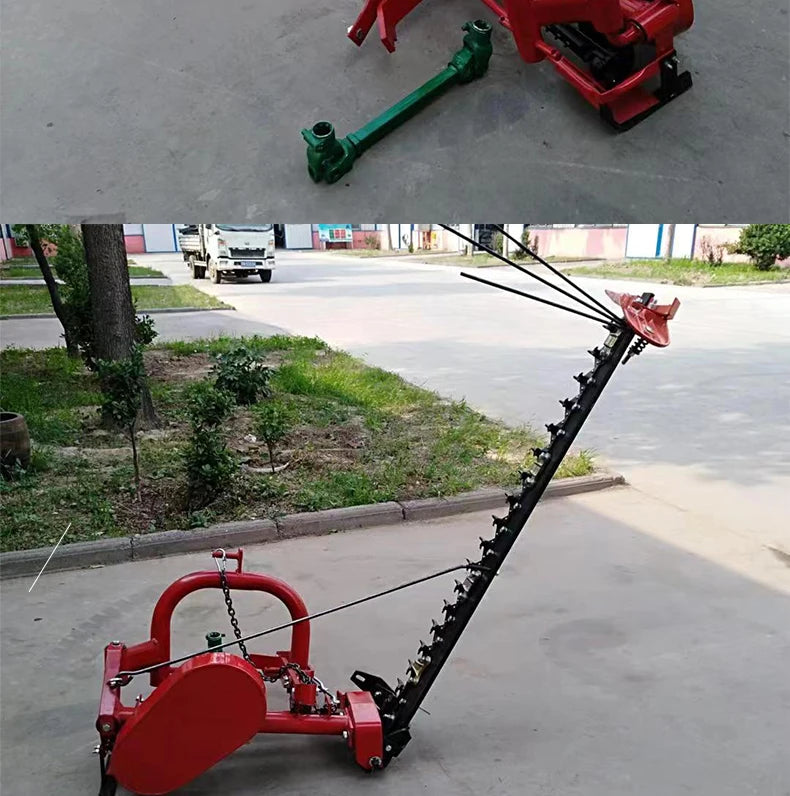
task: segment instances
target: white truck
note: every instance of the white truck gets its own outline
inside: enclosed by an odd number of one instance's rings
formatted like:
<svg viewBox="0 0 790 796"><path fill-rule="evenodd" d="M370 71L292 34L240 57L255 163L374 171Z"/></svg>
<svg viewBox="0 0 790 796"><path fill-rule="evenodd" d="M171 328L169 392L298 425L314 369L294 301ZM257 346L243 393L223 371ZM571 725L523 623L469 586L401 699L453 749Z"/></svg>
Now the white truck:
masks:
<svg viewBox="0 0 790 796"><path fill-rule="evenodd" d="M179 230L179 241L183 256L194 279L201 279L208 275L213 283L220 283L223 277L243 277L258 274L263 282L270 282L274 268L275 240L273 225L245 225L200 224L183 226Z"/></svg>

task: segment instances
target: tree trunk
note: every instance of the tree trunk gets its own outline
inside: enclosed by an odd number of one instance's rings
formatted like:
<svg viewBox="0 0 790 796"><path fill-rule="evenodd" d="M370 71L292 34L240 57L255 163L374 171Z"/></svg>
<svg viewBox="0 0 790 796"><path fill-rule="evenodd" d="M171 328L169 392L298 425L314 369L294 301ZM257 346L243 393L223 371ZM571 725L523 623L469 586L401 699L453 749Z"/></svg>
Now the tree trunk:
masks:
<svg viewBox="0 0 790 796"><path fill-rule="evenodd" d="M97 359L117 360L129 358L134 342L135 314L131 291L122 225L112 224L82 224L82 233L88 270L96 355ZM142 394L141 422L148 426L154 425L157 420L150 393L146 385Z"/></svg>
<svg viewBox="0 0 790 796"><path fill-rule="evenodd" d="M76 357L80 353L72 337L68 319L68 313L61 300L57 284L43 249L36 224L26 224L30 245L47 287L54 311L63 328L66 347L69 356Z"/></svg>

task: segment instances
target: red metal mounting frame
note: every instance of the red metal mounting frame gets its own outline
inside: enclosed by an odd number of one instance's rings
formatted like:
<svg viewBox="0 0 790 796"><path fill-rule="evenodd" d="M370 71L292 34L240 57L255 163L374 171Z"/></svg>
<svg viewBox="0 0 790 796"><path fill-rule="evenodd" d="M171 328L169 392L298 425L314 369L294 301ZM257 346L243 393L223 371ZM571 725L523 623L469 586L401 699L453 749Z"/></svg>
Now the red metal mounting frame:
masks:
<svg viewBox="0 0 790 796"><path fill-rule="evenodd" d="M647 84L664 77L661 66L674 57L674 36L690 28L694 19L693 0L501 0L482 0L498 17L501 24L511 31L522 59L530 64L548 59L561 75L576 88L587 101L597 108L607 110L616 126L626 128L629 121L640 118L662 103L654 91L647 90ZM605 85L571 60L559 49L544 39L546 27L568 23L588 23L616 49L649 42L655 51L650 60L637 68L622 81L613 86ZM397 24L419 4L422 0L366 0L357 20L348 28L348 36L356 45L361 45L374 23L378 24L380 39L391 53L395 48Z"/></svg>
<svg viewBox="0 0 790 796"><path fill-rule="evenodd" d="M272 655L250 654L254 668L237 655L210 650L180 666L164 666L150 673L150 683L156 688L147 698L130 707L121 702L121 687L110 683L120 672L133 671L164 663L171 659L171 620L177 605L188 595L204 588L222 588L218 571L198 571L177 579L161 595L153 611L150 640L133 645L113 641L104 650L104 671L97 724L103 753L108 753L125 743L124 726L134 727L144 708L147 726L178 728L189 722L173 713L194 705L197 693L206 693L204 686L197 683L214 682L214 687L227 689L229 699L223 710L232 718L236 713L241 725L249 721L249 687L244 670L254 673L262 689L263 683L255 668L271 677L286 663L295 663L310 677L315 673L309 663L310 626L307 620L292 626L290 649ZM259 707L258 733L344 735L357 763L364 769L371 771L383 757L382 729L378 711L369 692L338 692L340 711L333 713L324 712L317 705L316 685L295 682L289 686L290 711L266 711L265 694ZM298 593L284 581L268 575L242 572L243 550L224 555L238 562L236 571L225 573L229 589L262 592L274 596L286 606L293 621L308 616L307 608ZM216 748L194 751L205 762L195 773L193 761L181 772L190 779L216 763ZM170 784L180 763L170 757L159 781ZM123 772L114 771L111 758L110 771L123 786ZM137 789L141 793L164 793L170 791L151 789L145 791ZM155 732L149 741L152 746L158 743ZM136 744L143 733L138 732L135 739Z"/></svg>

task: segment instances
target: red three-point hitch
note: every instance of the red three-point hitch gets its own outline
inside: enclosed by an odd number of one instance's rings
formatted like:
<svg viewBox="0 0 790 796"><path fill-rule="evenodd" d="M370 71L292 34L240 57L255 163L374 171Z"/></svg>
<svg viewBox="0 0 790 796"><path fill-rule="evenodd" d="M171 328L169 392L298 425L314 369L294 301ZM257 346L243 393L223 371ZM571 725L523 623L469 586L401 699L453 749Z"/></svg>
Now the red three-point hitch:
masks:
<svg viewBox="0 0 790 796"><path fill-rule="evenodd" d="M690 28L694 20L693 0L501 0L482 0L497 15L501 24L511 31L522 59L530 64L546 60L590 103L598 108L604 120L618 130L628 129L691 87L692 79L689 72L680 72L674 46L674 37ZM360 14L348 31L348 37L359 46L373 25L377 24L381 40L391 53L395 48L397 24L419 4L422 0L366 0Z"/></svg>
<svg viewBox="0 0 790 796"><path fill-rule="evenodd" d="M257 591L276 597L288 608L292 622L309 616L303 600L286 582L267 575L243 572L243 550L224 555L238 562L235 572L202 571L189 574L172 583L159 598L152 617L150 640L134 645L114 642L105 647L103 683L98 720L103 777L102 796L115 792L116 783L142 796L168 793L184 785L260 733L343 735L362 769L371 770L383 759L381 718L369 692L327 694L309 663L310 625L306 620L292 626L290 649L270 655L248 654L248 660L238 655L210 648L179 666L171 665L171 618L176 607L187 595L202 589L221 589L223 575L229 590ZM153 693L129 707L121 703L121 691L141 669L150 674ZM291 709L282 711L267 710L265 681L280 682L289 694ZM209 634L209 644L222 641L220 634Z"/></svg>

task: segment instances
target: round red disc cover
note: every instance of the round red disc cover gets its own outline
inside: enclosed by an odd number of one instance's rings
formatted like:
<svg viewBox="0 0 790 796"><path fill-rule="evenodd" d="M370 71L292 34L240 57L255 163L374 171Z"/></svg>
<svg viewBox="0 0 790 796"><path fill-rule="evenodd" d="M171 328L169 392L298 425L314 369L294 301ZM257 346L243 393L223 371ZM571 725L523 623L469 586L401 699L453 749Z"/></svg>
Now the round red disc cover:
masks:
<svg viewBox="0 0 790 796"><path fill-rule="evenodd" d="M111 757L109 771L124 788L143 796L162 796L186 784L251 739L259 731L266 714L265 684L257 670L238 656L220 652L200 655L186 662L164 681L136 710L119 732Z"/></svg>

